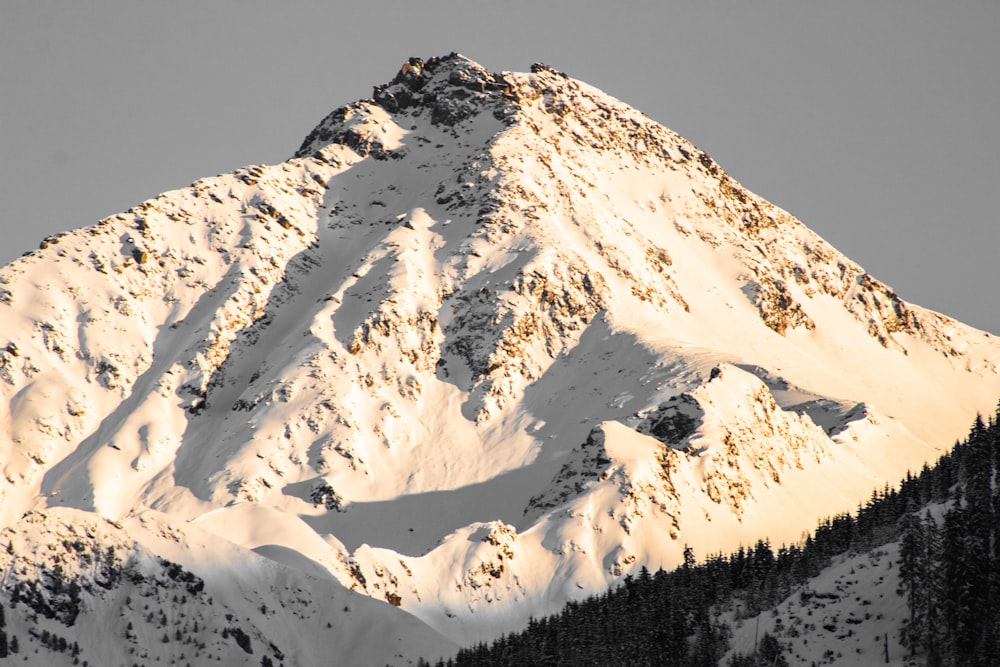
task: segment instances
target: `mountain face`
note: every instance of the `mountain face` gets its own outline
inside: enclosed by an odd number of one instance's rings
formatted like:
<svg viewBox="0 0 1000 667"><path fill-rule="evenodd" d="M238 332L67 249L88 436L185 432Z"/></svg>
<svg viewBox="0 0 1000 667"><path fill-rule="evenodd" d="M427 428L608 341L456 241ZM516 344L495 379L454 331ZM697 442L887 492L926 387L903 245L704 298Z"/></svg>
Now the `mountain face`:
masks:
<svg viewBox="0 0 1000 667"><path fill-rule="evenodd" d="M289 161L201 180L89 227L46 239L37 250L0 270L0 545L13 544L0 584L3 595L52 578L55 564L80 587L83 613L70 625L17 602L12 613L37 616L61 637L98 626L122 640L106 662L133 660L111 596L138 595L127 575L104 588L91 560L26 558L87 525L85 553L109 548L151 578L188 573L243 619L242 635L208 624L208 603L192 593L173 612L202 656L219 640L230 647L277 645L288 664L314 664L364 616L385 640L355 640L342 665L448 653L457 645L494 637L639 569L679 564L686 544L700 554L729 550L767 534L775 544L797 540L820 517L852 508L872 490L935 457L1000 396L1000 345L996 338L904 301L788 214L744 189L702 151L625 104L541 64L528 73L492 73L454 54L407 62L391 82L324 118ZM292 604L331 625L320 640L298 628L296 655L280 618ZM310 592L309 601L291 602L295 588Z"/></svg>

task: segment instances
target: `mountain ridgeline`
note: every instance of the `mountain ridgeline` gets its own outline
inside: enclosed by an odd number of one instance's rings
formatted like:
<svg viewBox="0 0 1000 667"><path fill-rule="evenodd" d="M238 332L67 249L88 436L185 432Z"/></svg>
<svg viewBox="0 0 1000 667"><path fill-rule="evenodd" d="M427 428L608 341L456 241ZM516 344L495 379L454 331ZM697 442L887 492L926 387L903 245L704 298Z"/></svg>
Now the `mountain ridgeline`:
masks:
<svg viewBox="0 0 1000 667"><path fill-rule="evenodd" d="M995 481L1000 470L1000 410L987 422L977 419L966 439L916 475L908 474L896 487L873 491L871 499L854 513L827 518L803 542L774 549L766 538L728 555L712 555L699 564L688 549L682 567L652 574L645 568L606 593L568 604L559 614L530 621L525 630L459 651L456 657L437 661L438 667L490 667L506 665L659 665L676 667L727 665L734 667L804 664L882 664L889 657L878 643L870 653L808 660L787 645L787 638L801 636L793 626L772 635L766 631L752 653L731 652L732 625L767 611L778 617L778 604L794 595L806 599L816 595L811 585L830 564L849 553L866 555L892 542L899 554L893 565L899 582L894 594L907 602L899 615L881 623L905 656L922 664L943 666L994 665L1000 652L1000 490Z"/></svg>
<svg viewBox="0 0 1000 667"><path fill-rule="evenodd" d="M908 302L784 211L747 190L696 146L617 99L543 64L524 72L491 72L459 54L407 61L388 83L325 116L287 162L238 169L156 197L98 223L53 237L0 271L0 542L0 592L13 604L5 620L24 657L60 638L92 664L193 659L234 660L248 654L280 664L319 664L338 646L340 664L404 664L486 642L647 571L683 565L686 553L728 553L764 538L791 545L822 518L851 510L877 489L934 459L1000 396L1000 340ZM179 601L149 593L151 581L171 582ZM143 607L142 621L122 617L126 597ZM196 593L170 574L204 582Z"/></svg>

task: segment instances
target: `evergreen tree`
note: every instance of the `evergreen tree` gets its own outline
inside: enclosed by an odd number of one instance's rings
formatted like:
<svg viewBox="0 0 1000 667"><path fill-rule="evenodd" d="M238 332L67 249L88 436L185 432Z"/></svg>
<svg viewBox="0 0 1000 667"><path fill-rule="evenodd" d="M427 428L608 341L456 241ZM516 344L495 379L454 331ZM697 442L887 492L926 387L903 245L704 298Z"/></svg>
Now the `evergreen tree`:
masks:
<svg viewBox="0 0 1000 667"><path fill-rule="evenodd" d="M942 613L943 569L941 565L943 547L940 530L928 511L923 521L923 533L924 539L921 576L922 580L921 595L918 599L925 623L922 647L928 658L928 667L935 667L940 664L943 640L942 621Z"/></svg>
<svg viewBox="0 0 1000 667"><path fill-rule="evenodd" d="M983 545L979 537L973 534L968 509L954 508L948 512L945 518L944 539L944 609L948 640L948 650L953 664L963 664L965 659L972 655L977 643L979 617L983 611L986 588Z"/></svg>
<svg viewBox="0 0 1000 667"><path fill-rule="evenodd" d="M757 664L772 667L788 667L788 662L783 653L783 648L776 638L770 634L765 632L760 641L757 654L758 654Z"/></svg>
<svg viewBox="0 0 1000 667"><path fill-rule="evenodd" d="M903 644L909 648L911 656L915 655L924 644L926 623L925 607L921 599L927 571L924 525L918 516L911 514L905 516L902 521L899 560L899 570L900 583L906 594L909 610L909 617L902 629Z"/></svg>

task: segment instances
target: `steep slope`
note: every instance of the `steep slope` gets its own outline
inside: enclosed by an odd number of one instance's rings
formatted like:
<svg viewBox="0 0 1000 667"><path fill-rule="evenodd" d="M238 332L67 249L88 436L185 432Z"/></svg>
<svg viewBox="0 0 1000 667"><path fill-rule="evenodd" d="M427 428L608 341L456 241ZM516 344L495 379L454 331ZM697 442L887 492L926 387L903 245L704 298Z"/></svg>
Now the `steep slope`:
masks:
<svg viewBox="0 0 1000 667"><path fill-rule="evenodd" d="M767 632L778 639L789 664L844 665L915 665L910 651L901 642L901 630L908 615L906 601L899 593L900 587L898 567L899 545L894 542L862 553L845 554L775 607L756 616L733 622L732 648L729 658L734 654L753 654L755 640Z"/></svg>
<svg viewBox="0 0 1000 667"><path fill-rule="evenodd" d="M297 568L307 559L350 588L403 607L457 643L493 636L634 570L679 562L685 543L702 553L728 549L767 533L775 541L795 539L821 516L852 507L872 489L933 457L1000 395L1000 346L994 337L905 302L786 213L745 190L696 147L617 100L542 65L525 74L494 74L455 54L425 62L413 58L369 99L337 109L321 122L290 161L202 180L87 228L62 235L0 271L1 525L12 525L26 511L63 506L118 519L150 510Z"/></svg>
<svg viewBox="0 0 1000 667"><path fill-rule="evenodd" d="M9 647L17 636L18 651L30 664L51 665L89 664L116 665L164 663L308 665L333 664L390 664L421 647L433 656L449 649L448 642L411 616L342 587L323 567L303 559L292 568L270 560L271 553L253 554L190 526L178 526L150 511L118 523L81 511L62 508L52 511L27 513L19 523L0 531L1 600L10 612L4 632Z"/></svg>

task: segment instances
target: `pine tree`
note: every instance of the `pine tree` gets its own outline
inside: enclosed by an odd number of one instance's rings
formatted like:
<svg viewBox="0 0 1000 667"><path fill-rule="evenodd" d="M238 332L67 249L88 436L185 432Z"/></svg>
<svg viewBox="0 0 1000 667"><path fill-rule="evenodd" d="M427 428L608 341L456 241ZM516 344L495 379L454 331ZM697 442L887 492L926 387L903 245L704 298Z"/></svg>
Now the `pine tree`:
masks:
<svg viewBox="0 0 1000 667"><path fill-rule="evenodd" d="M948 641L947 652L952 664L965 664L972 654L977 642L977 628L984 601L983 596L986 586L983 558L983 546L979 537L973 534L969 513L964 507L955 507L947 513L945 519L943 552L944 618Z"/></svg>
<svg viewBox="0 0 1000 667"><path fill-rule="evenodd" d="M942 552L943 548L941 532L929 511L923 519L924 552L922 558L922 595L918 598L925 622L925 630L923 638L923 651L927 655L928 667L935 667L941 663L943 638L942 621L942 602L944 569L942 563Z"/></svg>
<svg viewBox="0 0 1000 667"><path fill-rule="evenodd" d="M903 628L903 644L909 648L911 656L915 655L925 641L926 609L922 599L927 570L924 523L916 515L908 514L902 519L899 560L899 572L900 582L905 592L909 610L909 617Z"/></svg>
<svg viewBox="0 0 1000 667"><path fill-rule="evenodd" d="M783 654L783 647L777 639L769 633L765 632L761 639L758 651L758 657L757 664L765 665L771 667L788 667L788 662L786 658Z"/></svg>

